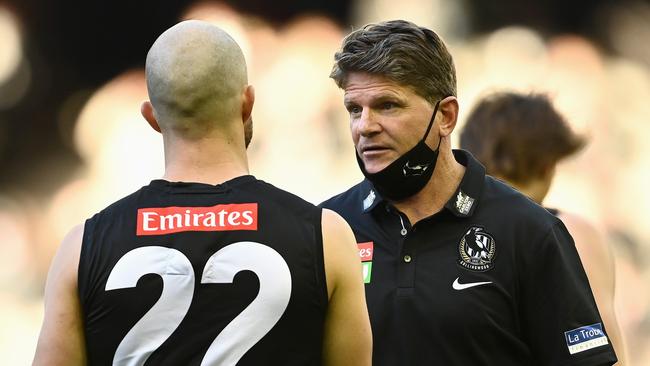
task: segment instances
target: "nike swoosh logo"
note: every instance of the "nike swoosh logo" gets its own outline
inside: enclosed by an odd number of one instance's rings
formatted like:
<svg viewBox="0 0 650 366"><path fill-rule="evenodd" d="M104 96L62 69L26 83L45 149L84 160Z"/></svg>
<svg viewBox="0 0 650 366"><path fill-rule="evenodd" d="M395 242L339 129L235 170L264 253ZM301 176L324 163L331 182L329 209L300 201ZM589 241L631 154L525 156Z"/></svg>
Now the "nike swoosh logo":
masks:
<svg viewBox="0 0 650 366"><path fill-rule="evenodd" d="M467 283L463 284L459 283L459 278L460 277L456 278L452 285L453 289L458 290L462 290L477 286L489 284L493 283L491 281L485 282L477 282Z"/></svg>

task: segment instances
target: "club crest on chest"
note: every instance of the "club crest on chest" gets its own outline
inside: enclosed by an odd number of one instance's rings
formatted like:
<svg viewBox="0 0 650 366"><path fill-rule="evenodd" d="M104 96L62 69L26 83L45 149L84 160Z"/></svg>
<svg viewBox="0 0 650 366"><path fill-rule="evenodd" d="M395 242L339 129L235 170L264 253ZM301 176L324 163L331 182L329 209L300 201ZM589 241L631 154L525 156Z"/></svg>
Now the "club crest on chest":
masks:
<svg viewBox="0 0 650 366"><path fill-rule="evenodd" d="M481 272L489 270L493 267L496 250L495 239L481 227L475 226L471 226L465 233L461 239L459 245L459 255L458 264L464 268L469 270Z"/></svg>

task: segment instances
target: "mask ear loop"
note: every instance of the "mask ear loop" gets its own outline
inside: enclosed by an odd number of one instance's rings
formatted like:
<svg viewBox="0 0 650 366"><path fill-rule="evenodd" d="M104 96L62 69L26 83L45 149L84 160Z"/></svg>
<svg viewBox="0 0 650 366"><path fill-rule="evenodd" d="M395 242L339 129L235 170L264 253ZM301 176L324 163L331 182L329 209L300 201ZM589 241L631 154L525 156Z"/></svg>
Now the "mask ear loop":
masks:
<svg viewBox="0 0 650 366"><path fill-rule="evenodd" d="M440 99L436 104L434 108L433 114L430 120L430 122L428 126L424 136L422 140L423 142L426 141L426 140L434 122L435 117L441 101ZM436 149L437 151L441 143L442 138L440 136L438 145Z"/></svg>

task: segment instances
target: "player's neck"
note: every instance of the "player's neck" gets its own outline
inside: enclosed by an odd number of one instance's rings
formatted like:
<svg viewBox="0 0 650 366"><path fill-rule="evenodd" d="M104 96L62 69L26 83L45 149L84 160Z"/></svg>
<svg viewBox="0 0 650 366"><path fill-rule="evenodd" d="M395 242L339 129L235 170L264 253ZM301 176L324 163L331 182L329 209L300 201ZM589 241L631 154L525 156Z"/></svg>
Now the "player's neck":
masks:
<svg viewBox="0 0 650 366"><path fill-rule="evenodd" d="M165 172L163 179L174 182L178 181L204 183L213 185L222 183L236 177L249 174L248 164L245 147L241 144L237 144L230 140L219 138L211 138L197 141L175 140L171 141L165 140Z"/></svg>
<svg viewBox="0 0 650 366"><path fill-rule="evenodd" d="M399 202L394 203L395 207L407 216L411 224L415 223L440 211L455 192L462 179L465 172L465 167L456 161L450 148L441 146L440 154L433 174L430 180L422 190L413 196Z"/></svg>

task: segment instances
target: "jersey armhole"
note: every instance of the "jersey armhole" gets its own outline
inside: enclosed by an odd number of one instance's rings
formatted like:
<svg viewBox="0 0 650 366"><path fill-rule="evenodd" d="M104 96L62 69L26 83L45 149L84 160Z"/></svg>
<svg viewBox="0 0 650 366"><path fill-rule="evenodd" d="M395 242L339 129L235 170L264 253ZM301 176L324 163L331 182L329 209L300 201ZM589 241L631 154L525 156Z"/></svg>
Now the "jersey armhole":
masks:
<svg viewBox="0 0 650 366"><path fill-rule="evenodd" d="M314 252L315 256L315 269L316 281L320 290L320 298L322 303L325 308L328 304L328 293L324 260L323 238L322 227L322 215L323 209L319 207L315 210L314 225L315 247Z"/></svg>
<svg viewBox="0 0 650 366"><path fill-rule="evenodd" d="M96 217L86 220L84 224L84 231L80 250L79 261L77 272L77 290L84 321L86 320L86 310L88 301L88 297L91 290L91 284L93 277L91 273L92 255L93 248L91 248L91 239L95 224Z"/></svg>

